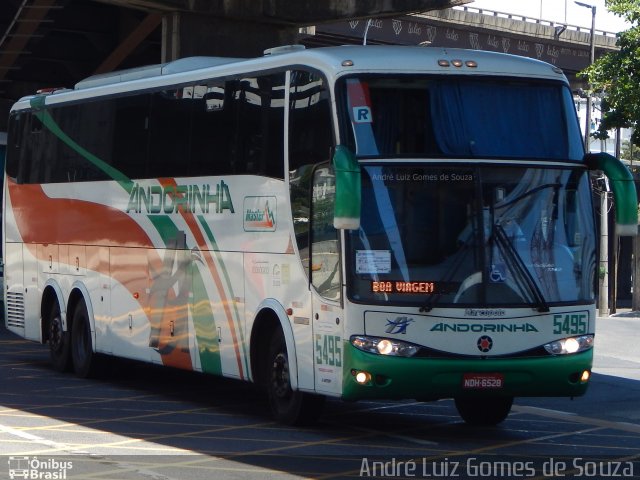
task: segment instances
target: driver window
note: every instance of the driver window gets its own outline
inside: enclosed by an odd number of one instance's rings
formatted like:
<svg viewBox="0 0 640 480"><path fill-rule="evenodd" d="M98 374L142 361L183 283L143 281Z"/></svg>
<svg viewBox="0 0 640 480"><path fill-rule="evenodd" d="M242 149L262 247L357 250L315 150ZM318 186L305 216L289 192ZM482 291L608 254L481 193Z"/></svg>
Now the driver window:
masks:
<svg viewBox="0 0 640 480"><path fill-rule="evenodd" d="M319 294L328 299L333 300L339 300L341 283L340 274L340 262L338 232L333 226L335 193L335 175L330 164L324 164L319 166L314 170L312 184L311 207L311 282Z"/></svg>

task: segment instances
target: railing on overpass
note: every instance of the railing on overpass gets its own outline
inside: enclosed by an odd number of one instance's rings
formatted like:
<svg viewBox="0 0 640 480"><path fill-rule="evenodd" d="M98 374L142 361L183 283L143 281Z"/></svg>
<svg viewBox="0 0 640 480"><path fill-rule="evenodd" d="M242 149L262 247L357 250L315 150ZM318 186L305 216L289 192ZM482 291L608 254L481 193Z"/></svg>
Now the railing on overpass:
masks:
<svg viewBox="0 0 640 480"><path fill-rule="evenodd" d="M542 60L562 68L570 79L574 88L580 87L583 82L575 75L589 65L591 34L583 27L569 25L512 14L470 7L456 7L397 17L316 25L311 36L301 41L309 46L348 43L362 43L365 36L370 43L379 43L409 45L429 45L433 47L476 49L514 54ZM616 49L616 37L612 32L596 31L595 40L595 57Z"/></svg>
<svg viewBox="0 0 640 480"><path fill-rule="evenodd" d="M536 18L528 17L522 15L503 12L469 6L456 6L452 9L468 12L508 19L530 23L534 23L551 27L564 27L570 31L590 33L591 29L590 27L583 27L575 25ZM595 30L595 34L600 36L616 38L617 33L596 29Z"/></svg>

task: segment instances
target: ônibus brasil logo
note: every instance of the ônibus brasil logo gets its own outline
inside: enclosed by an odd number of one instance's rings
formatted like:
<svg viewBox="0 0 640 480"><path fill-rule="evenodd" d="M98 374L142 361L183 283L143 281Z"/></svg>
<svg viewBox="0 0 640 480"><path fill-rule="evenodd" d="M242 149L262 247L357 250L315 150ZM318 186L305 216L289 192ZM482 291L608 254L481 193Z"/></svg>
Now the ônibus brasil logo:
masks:
<svg viewBox="0 0 640 480"><path fill-rule="evenodd" d="M170 214L182 212L189 213L221 213L227 210L231 213L235 213L228 186L224 181L214 186L208 184L198 185L174 185L162 186L158 185L144 186L137 183L132 188L126 212L154 214Z"/></svg>
<svg viewBox="0 0 640 480"><path fill-rule="evenodd" d="M8 457L9 475L10 480L19 479L37 479L64 480L68 478L68 471L73 469L73 462L68 460L60 460L52 458L43 458L23 456L12 456Z"/></svg>

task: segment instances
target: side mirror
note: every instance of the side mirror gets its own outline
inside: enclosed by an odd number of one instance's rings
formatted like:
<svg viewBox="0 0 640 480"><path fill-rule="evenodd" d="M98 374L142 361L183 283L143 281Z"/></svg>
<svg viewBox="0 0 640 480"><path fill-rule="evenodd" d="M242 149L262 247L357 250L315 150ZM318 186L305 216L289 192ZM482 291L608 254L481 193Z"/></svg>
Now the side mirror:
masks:
<svg viewBox="0 0 640 480"><path fill-rule="evenodd" d="M360 228L361 200L361 169L355 156L346 146L338 145L333 156L333 164L335 175L336 191L335 196L334 227L337 229L348 229L352 230Z"/></svg>
<svg viewBox="0 0 640 480"><path fill-rule="evenodd" d="M615 203L616 225L616 233L621 236L634 236L638 234L638 203L636 189L633 177L628 169L620 160L613 156L604 152L599 153L589 153L585 155L584 161L590 170L601 170L608 177L614 197Z"/></svg>

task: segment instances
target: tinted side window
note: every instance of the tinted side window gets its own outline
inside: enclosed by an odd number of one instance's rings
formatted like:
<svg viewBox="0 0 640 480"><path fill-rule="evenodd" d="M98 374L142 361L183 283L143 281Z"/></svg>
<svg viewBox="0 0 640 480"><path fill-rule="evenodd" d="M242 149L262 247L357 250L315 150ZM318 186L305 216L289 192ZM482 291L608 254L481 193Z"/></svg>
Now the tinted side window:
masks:
<svg viewBox="0 0 640 480"><path fill-rule="evenodd" d="M231 97L233 90L230 83L214 82L194 86L191 101L193 114L191 132L190 157L188 174L192 176L203 175L224 175L234 173L231 156L233 136L235 121Z"/></svg>
<svg viewBox="0 0 640 480"><path fill-rule="evenodd" d="M73 105L59 106L36 112L20 112L11 116L8 150L9 164L7 168L10 176L16 176L18 183L43 183L104 180L110 178L101 165L112 163L113 113L113 100L105 100ZM49 129L42 123L39 117L46 119Z"/></svg>
<svg viewBox="0 0 640 480"><path fill-rule="evenodd" d="M156 92L152 95L151 104L149 146L149 160L148 176L154 178L187 176L189 161L189 147L191 127L193 87Z"/></svg>
<svg viewBox="0 0 640 480"><path fill-rule="evenodd" d="M47 168L48 152L52 150L55 146L55 140L35 114L31 114L28 118L25 128L27 134L24 138L23 161L19 169L19 181L26 183L36 183L47 177L48 172Z"/></svg>
<svg viewBox="0 0 640 480"><path fill-rule="evenodd" d="M333 135L329 93L324 79L318 73L305 71L295 71L291 73L289 136L289 170L293 171L307 164L314 164L328 161L330 156L330 150L333 144Z"/></svg>
<svg viewBox="0 0 640 480"><path fill-rule="evenodd" d="M284 178L284 102L285 72L249 78L242 78L237 84L232 98L234 111L234 131L232 161L234 173L259 174L279 178Z"/></svg>
<svg viewBox="0 0 640 480"><path fill-rule="evenodd" d="M12 114L7 167L9 175L24 183L43 183L106 180L111 178L105 169L106 164L131 179L209 175L250 174L284 178L284 96L285 72L248 78L210 81L199 84L149 93L93 100L85 103L47 108L44 113L55 123L55 133L45 126L33 111Z"/></svg>
<svg viewBox="0 0 640 480"><path fill-rule="evenodd" d="M323 78L317 73L306 71L294 71L291 75L289 115L289 179L291 204L296 241L305 271L309 276L309 240L311 215L310 200L312 196L312 180L315 165L329 160L333 138L329 95Z"/></svg>
<svg viewBox="0 0 640 480"><path fill-rule="evenodd" d="M340 299L340 288L341 284L340 271L340 255L338 231L333 226L335 198L335 175L332 167L329 163L314 169L311 200L312 204L311 213L311 281L319 294L328 299L336 300Z"/></svg>
<svg viewBox="0 0 640 480"><path fill-rule="evenodd" d="M9 117L6 160L6 172L9 177L18 180L20 164L24 149L22 145L24 135L26 135L25 126L28 122L29 113L23 112L15 112Z"/></svg>
<svg viewBox="0 0 640 480"><path fill-rule="evenodd" d="M116 98L115 103L113 147L113 166L130 178L149 178L149 169L147 164L149 143L150 94L132 96Z"/></svg>
<svg viewBox="0 0 640 480"><path fill-rule="evenodd" d="M108 101L97 101L87 103L54 108L47 111L61 132L58 137L48 130L47 138L50 143L46 156L46 164L45 175L34 180L45 183L58 182L77 182L103 180L109 179L108 175L95 162L111 163L111 143L113 123L111 120L112 110Z"/></svg>
<svg viewBox="0 0 640 480"><path fill-rule="evenodd" d="M284 178L283 144L284 140L284 72L261 76L232 79L226 81L214 80L182 89L182 98L191 113L189 131L188 176L244 174L263 175L279 178Z"/></svg>

